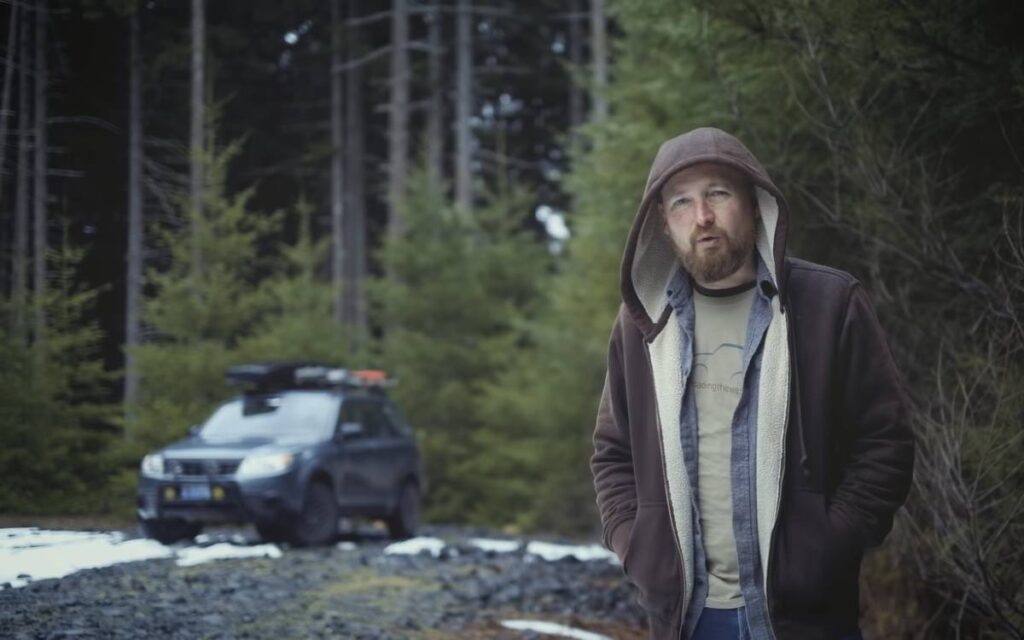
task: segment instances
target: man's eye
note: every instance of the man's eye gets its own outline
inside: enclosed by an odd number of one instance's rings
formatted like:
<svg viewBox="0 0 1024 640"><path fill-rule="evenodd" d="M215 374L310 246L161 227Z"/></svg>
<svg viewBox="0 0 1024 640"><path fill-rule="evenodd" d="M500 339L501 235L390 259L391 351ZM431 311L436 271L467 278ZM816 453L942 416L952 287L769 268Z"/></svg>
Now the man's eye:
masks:
<svg viewBox="0 0 1024 640"><path fill-rule="evenodd" d="M690 203L690 198L677 198L671 202L670 207L674 209L679 207L684 206Z"/></svg>
<svg viewBox="0 0 1024 640"><path fill-rule="evenodd" d="M725 198L729 196L729 192L722 190L714 190L709 193L709 198L720 200Z"/></svg>

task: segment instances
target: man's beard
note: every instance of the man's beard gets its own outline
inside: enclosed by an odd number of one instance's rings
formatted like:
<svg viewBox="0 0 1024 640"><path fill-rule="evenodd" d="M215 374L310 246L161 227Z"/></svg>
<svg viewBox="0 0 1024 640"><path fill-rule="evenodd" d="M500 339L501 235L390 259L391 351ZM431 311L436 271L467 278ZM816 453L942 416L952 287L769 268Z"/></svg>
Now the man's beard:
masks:
<svg viewBox="0 0 1024 640"><path fill-rule="evenodd" d="M734 237L727 235L725 231L715 226L694 231L688 241L689 250L684 253L673 240L673 248L684 267L698 282L712 283L725 279L740 269L752 254L755 242L755 227L753 221ZM722 246L713 247L711 251L705 250L698 251L697 237L709 234L717 236Z"/></svg>

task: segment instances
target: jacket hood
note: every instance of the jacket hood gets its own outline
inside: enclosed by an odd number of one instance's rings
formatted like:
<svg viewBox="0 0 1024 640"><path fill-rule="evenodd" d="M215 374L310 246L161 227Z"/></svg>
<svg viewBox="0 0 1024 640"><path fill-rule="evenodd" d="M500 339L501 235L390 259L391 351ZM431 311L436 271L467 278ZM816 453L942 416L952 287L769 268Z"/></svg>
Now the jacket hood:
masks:
<svg viewBox="0 0 1024 640"><path fill-rule="evenodd" d="M663 231L663 225L656 207L662 185L676 172L696 164L711 162L727 165L743 173L753 184L761 216L757 228L756 249L768 269L774 289L784 298L783 266L788 210L785 200L761 164L740 140L719 129L707 127L693 130L661 144L650 170L643 196L627 240L621 267L621 293L623 302L637 326L649 340L660 331L670 314L666 290L679 265L671 240Z"/></svg>

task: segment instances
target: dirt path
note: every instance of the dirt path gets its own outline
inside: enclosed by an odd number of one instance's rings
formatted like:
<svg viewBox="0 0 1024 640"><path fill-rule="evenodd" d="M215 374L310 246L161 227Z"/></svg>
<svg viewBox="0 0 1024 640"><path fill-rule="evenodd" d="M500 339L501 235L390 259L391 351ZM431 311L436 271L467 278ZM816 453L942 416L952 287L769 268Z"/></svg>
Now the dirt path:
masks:
<svg viewBox="0 0 1024 640"><path fill-rule="evenodd" d="M446 544L439 555L385 555L386 540L370 536L320 549L284 549L280 558L233 559L183 567L168 559L119 564L0 591L0 638L314 638L530 638L551 637L506 628L501 622L512 620L548 621L618 639L643 638L642 617L619 566L606 561L546 560L527 552L524 544L512 552L485 551L470 543L471 533L449 527L424 533L442 538Z"/></svg>

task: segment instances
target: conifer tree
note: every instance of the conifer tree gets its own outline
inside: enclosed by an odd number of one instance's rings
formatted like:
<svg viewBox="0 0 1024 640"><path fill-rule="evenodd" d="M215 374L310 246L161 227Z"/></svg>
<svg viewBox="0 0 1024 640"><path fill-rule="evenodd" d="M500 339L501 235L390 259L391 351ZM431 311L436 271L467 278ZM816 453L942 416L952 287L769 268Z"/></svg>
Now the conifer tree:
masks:
<svg viewBox="0 0 1024 640"><path fill-rule="evenodd" d="M141 399L138 422L129 425L141 450L163 445L182 436L190 426L206 418L211 409L234 393L223 377L228 366L250 361L306 359L342 364L353 362L346 332L333 321L332 284L317 273L328 252L328 239L313 240L311 204L301 199L293 211L298 220L298 237L295 244L280 246L280 253L264 249L283 232L284 213L257 213L248 207L251 189L235 194L225 194L223 176L230 162L240 150L236 142L203 162L210 169L204 201L204 219L200 247L204 256L204 270L198 280L191 275L191 229L164 229L164 239L172 257L168 270L149 274L157 293L146 305L146 321L157 337L136 350L141 373Z"/></svg>
<svg viewBox="0 0 1024 640"><path fill-rule="evenodd" d="M489 448L486 431L493 428L483 414L483 390L513 364L525 321L536 314L548 262L540 244L520 227L526 200L520 193L476 210L471 218L445 199L445 186L431 179L425 167L411 176L403 213L405 227L401 236L386 241L381 257L388 277L375 281L371 290L385 332L380 345L384 363L400 382L395 393L420 435L431 491L425 506L428 517L445 521L471 521L495 524L508 522L508 511L522 505L502 505L479 472L502 453Z"/></svg>
<svg viewBox="0 0 1024 640"><path fill-rule="evenodd" d="M112 508L103 489L116 471L116 464L111 464L118 439L117 408L108 402L115 375L105 370L99 348L102 337L94 315L99 290L78 283L85 248L70 244L67 220L62 221L61 243L50 250L50 286L41 304L47 339L43 344L26 345L15 333L0 332L0 354L5 364L0 373L0 473L6 479L0 489L0 510L10 513L94 513ZM15 312L8 300L0 304L0 316Z"/></svg>
<svg viewBox="0 0 1024 640"><path fill-rule="evenodd" d="M231 392L223 378L226 367L234 362L233 351L241 339L253 333L271 304L265 292L257 286L261 274L271 260L263 255L260 242L279 229L280 215L259 215L246 208L251 189L235 194L224 193L224 177L229 161L241 150L237 142L204 159L207 170L203 198L204 221L197 241L204 260L204 269L196 275L192 269L194 229L163 229L163 239L172 259L167 271L150 271L149 279L157 292L146 304L144 318L156 338L135 350L141 378L138 422L129 426L141 447L161 445L183 435L191 424L205 417L207 411Z"/></svg>

